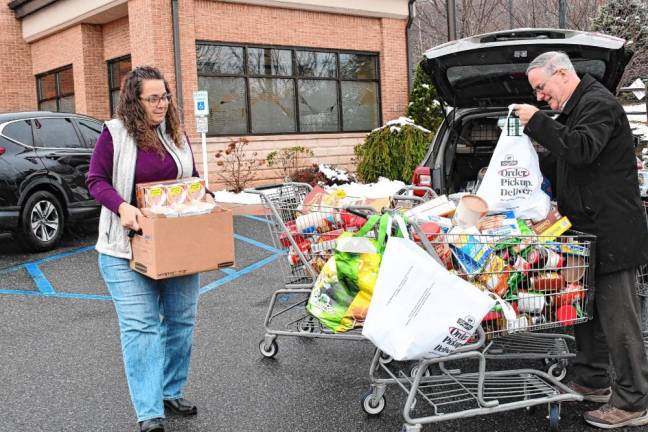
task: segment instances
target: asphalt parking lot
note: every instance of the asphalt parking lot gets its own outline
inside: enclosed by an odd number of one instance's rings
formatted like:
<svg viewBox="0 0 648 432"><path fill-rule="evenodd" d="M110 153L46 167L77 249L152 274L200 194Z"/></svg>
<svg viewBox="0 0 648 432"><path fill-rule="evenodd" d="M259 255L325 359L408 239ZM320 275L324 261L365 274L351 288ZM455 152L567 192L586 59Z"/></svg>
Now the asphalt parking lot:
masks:
<svg viewBox="0 0 648 432"><path fill-rule="evenodd" d="M263 334L263 320L271 294L283 284L279 261L286 258L273 248L266 223L258 217L237 216L235 220L237 265L233 268L201 274L202 291L189 382L184 395L199 406L199 416L190 419L168 418L168 431L282 431L299 432L400 431L405 394L393 385L386 392L387 406L380 416L368 418L361 408L361 398L369 386L368 369L373 350L369 342L360 342L279 338L279 354L272 360L261 358L258 347ZM112 303L98 271L96 254L93 248L95 233L91 228L68 236L58 250L44 254L24 254L12 238L0 238L0 402L0 432L45 431L137 431L123 371L117 324ZM541 408L531 413L521 410L424 426L423 431L471 430L476 431L540 431L547 430L546 409ZM589 431L579 416L596 405L569 403L562 405L561 431ZM540 362L512 362L507 367L543 367Z"/></svg>

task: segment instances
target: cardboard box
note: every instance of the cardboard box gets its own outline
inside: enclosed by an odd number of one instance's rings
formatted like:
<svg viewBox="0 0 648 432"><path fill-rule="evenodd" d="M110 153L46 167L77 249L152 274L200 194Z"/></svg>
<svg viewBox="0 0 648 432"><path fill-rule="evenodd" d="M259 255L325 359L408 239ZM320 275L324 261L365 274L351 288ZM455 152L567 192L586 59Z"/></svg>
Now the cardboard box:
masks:
<svg viewBox="0 0 648 432"><path fill-rule="evenodd" d="M217 206L210 213L190 216L176 217L153 216L149 213L139 220L143 234L134 236L131 241L133 256L129 267L153 279L162 279L213 270L234 265L235 258L232 211Z"/></svg>

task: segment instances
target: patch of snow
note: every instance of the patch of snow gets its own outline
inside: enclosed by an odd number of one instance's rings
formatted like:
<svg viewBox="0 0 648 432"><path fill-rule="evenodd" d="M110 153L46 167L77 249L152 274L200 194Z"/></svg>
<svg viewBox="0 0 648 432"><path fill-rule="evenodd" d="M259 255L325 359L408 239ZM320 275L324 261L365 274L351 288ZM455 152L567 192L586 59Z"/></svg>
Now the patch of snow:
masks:
<svg viewBox="0 0 648 432"><path fill-rule="evenodd" d="M319 164L319 171L324 174L326 178L335 181L350 181L349 177L347 173L331 167L325 164Z"/></svg>
<svg viewBox="0 0 648 432"><path fill-rule="evenodd" d="M405 187L405 183L397 180L393 181L383 177L380 177L378 182L368 184L352 183L335 186L331 186L325 189L330 190L343 189L347 196L355 197L378 198L388 197L393 195L401 189Z"/></svg>
<svg viewBox="0 0 648 432"><path fill-rule="evenodd" d="M392 120L387 122L386 124L371 131L372 133L378 131L387 127L390 127L390 131L393 132L395 131L391 128L394 126L401 128L400 127L407 125L414 127L426 133L431 133L430 131L414 123L413 120L407 117L399 117L398 119ZM400 130L398 128L397 132Z"/></svg>
<svg viewBox="0 0 648 432"><path fill-rule="evenodd" d="M216 202L227 203L254 204L261 204L261 196L257 194L253 194L244 192L238 193L229 192L224 190L214 192L214 199Z"/></svg>
<svg viewBox="0 0 648 432"><path fill-rule="evenodd" d="M390 133L398 133L400 132L400 128L396 126L391 126L390 129Z"/></svg>

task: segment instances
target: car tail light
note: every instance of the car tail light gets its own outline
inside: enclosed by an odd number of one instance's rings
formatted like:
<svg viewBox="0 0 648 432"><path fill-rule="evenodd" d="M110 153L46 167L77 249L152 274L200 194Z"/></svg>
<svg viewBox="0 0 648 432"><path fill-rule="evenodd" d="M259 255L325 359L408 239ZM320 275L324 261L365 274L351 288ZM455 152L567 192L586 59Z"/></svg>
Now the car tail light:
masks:
<svg viewBox="0 0 648 432"><path fill-rule="evenodd" d="M0 147L0 156L4 154L6 151L7 150L3 147Z"/></svg>
<svg viewBox="0 0 648 432"><path fill-rule="evenodd" d="M432 188L431 173L431 167L419 166L414 169L412 180L412 185L417 186L422 186ZM421 196L425 195L425 191L414 190L414 194L417 196Z"/></svg>

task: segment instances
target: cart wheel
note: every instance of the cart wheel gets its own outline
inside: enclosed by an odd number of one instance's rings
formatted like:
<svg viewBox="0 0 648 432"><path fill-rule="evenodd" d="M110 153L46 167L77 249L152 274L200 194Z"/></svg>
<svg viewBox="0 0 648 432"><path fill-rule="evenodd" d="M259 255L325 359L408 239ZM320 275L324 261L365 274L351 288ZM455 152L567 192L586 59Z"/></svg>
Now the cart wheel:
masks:
<svg viewBox="0 0 648 432"><path fill-rule="evenodd" d="M548 370L548 374L552 376L554 378L559 381L562 381L566 375L567 371L565 367L560 363L555 363L550 366Z"/></svg>
<svg viewBox="0 0 648 432"><path fill-rule="evenodd" d="M409 374L412 379L414 379L416 376L419 370L420 365L418 364L416 364L410 369L410 373ZM425 372L423 374L424 377L428 377L432 375L431 374L429 368L426 368Z"/></svg>
<svg viewBox="0 0 648 432"><path fill-rule="evenodd" d="M560 410L560 405L557 403L549 403L549 413L548 420L549 418L549 423L548 432L559 432Z"/></svg>
<svg viewBox="0 0 648 432"><path fill-rule="evenodd" d="M271 343L270 346L266 346L265 340L261 340L259 347L261 354L266 358L274 358L278 351L278 345L276 341L274 339Z"/></svg>
<svg viewBox="0 0 648 432"><path fill-rule="evenodd" d="M384 365L390 364L393 360L393 357L383 352L382 351L379 358L379 362Z"/></svg>
<svg viewBox="0 0 648 432"><path fill-rule="evenodd" d="M377 416L382 412L386 405L386 400L384 396L381 396L379 400L376 403L373 398L373 392L370 390L363 396L362 401L362 408L368 416Z"/></svg>
<svg viewBox="0 0 648 432"><path fill-rule="evenodd" d="M298 331L302 333L313 333L315 329L315 324L312 317L306 317L298 322Z"/></svg>

